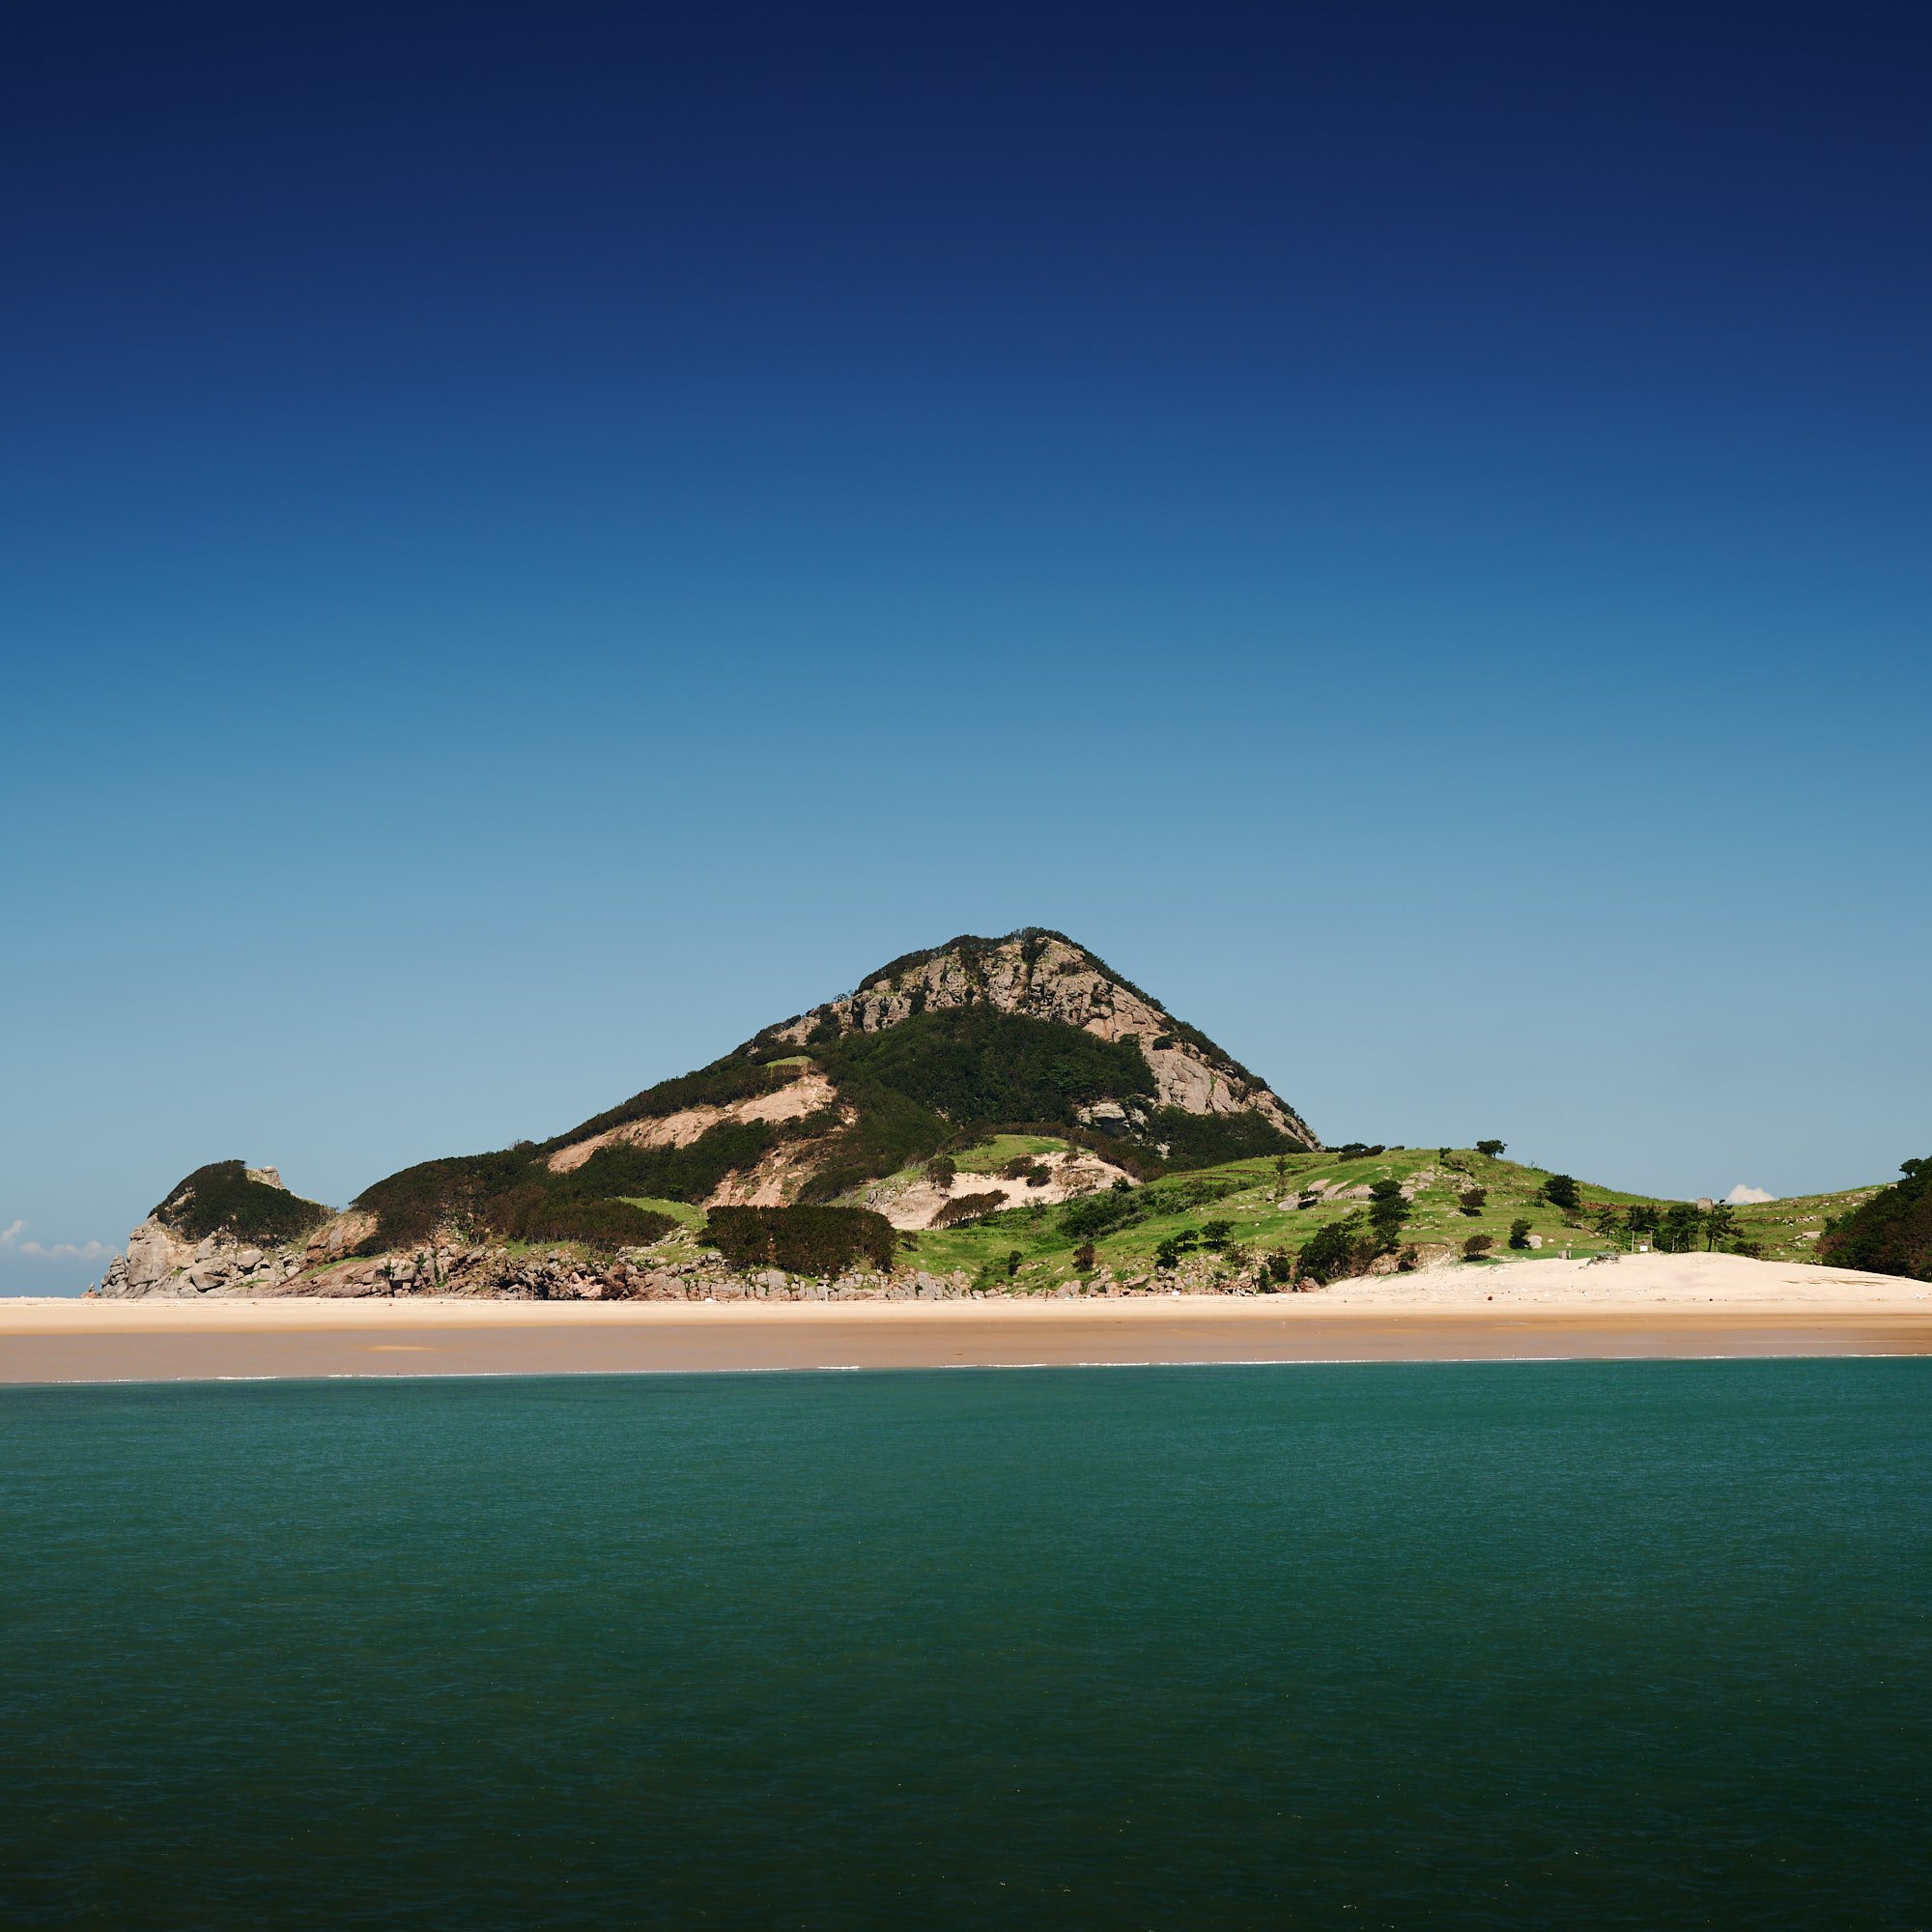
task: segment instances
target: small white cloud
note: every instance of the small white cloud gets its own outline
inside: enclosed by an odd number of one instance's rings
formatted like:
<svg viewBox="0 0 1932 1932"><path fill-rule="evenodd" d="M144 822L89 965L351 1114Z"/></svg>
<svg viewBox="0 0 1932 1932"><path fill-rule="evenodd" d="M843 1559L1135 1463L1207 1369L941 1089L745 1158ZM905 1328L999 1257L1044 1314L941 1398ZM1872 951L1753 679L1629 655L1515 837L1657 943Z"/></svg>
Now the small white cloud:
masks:
<svg viewBox="0 0 1932 1932"><path fill-rule="evenodd" d="M34 1240L24 1240L20 1237L27 1224L21 1219L16 1219L0 1231L0 1250L33 1260L96 1262L109 1258L119 1250L98 1240L90 1240L84 1244L59 1243L49 1247Z"/></svg>
<svg viewBox="0 0 1932 1932"><path fill-rule="evenodd" d="M1755 1205L1769 1203L1777 1198L1773 1193L1747 1184L1740 1183L1732 1189L1725 1199L1730 1205Z"/></svg>

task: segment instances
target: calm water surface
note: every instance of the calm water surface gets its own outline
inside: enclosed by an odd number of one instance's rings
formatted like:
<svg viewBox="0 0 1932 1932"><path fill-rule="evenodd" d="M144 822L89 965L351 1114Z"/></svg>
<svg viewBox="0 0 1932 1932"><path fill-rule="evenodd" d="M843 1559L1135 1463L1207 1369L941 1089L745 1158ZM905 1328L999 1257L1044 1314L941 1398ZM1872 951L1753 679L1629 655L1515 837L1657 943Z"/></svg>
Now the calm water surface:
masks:
<svg viewBox="0 0 1932 1932"><path fill-rule="evenodd" d="M1932 1915L1932 1361L1833 1361L1185 1369L36 1389L0 1394L0 1924L99 1928L520 1927L1924 1927Z"/></svg>

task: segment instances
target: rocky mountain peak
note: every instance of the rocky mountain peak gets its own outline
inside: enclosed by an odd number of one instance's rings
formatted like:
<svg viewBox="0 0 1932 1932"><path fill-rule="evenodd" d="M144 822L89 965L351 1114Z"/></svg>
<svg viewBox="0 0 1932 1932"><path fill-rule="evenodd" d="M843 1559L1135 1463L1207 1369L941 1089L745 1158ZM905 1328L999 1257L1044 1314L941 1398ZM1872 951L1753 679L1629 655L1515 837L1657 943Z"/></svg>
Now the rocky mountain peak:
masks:
<svg viewBox="0 0 1932 1932"><path fill-rule="evenodd" d="M1176 1019L1164 1007L1066 935L1044 928L1024 928L996 939L964 934L942 946L903 955L867 977L858 988L759 1036L757 1044L810 1046L854 1032L878 1033L926 1012L981 1004L1001 1011L1075 1027L1109 1041L1137 1040L1154 1075L1159 1104L1194 1114L1255 1114L1306 1147L1320 1144L1305 1122L1277 1094L1201 1032Z"/></svg>

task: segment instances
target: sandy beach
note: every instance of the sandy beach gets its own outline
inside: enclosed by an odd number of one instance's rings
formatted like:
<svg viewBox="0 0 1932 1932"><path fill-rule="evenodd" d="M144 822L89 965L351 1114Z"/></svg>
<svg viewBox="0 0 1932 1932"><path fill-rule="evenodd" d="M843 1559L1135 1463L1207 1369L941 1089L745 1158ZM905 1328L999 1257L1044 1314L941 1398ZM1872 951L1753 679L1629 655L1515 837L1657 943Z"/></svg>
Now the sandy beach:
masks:
<svg viewBox="0 0 1932 1932"><path fill-rule="evenodd" d="M1607 1265L1549 1260L1485 1268L1452 1267L1340 1285L1322 1293L1259 1297L1008 1298L945 1302L567 1303L400 1297L86 1301L70 1298L0 1298L0 1383L373 1376L690 1372L1050 1365L1932 1353L1932 1285L1829 1268L1700 1255L1631 1257Z"/></svg>

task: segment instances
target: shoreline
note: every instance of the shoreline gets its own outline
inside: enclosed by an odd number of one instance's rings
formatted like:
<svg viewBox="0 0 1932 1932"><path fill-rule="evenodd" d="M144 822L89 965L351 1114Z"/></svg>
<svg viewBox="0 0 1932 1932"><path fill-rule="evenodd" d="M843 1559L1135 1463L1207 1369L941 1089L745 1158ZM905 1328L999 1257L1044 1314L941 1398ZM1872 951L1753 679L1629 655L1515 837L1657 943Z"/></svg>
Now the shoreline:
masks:
<svg viewBox="0 0 1932 1932"><path fill-rule="evenodd" d="M159 1299L0 1298L0 1385L113 1384L191 1380L977 1368L1235 1365L1403 1361L1699 1359L1932 1354L1932 1285L1798 1264L1756 1263L1726 1256L1648 1256L1608 1268L1548 1260L1480 1269L1450 1268L1345 1284L1316 1293L1264 1296L1005 1297L946 1301L537 1302L429 1297Z"/></svg>

